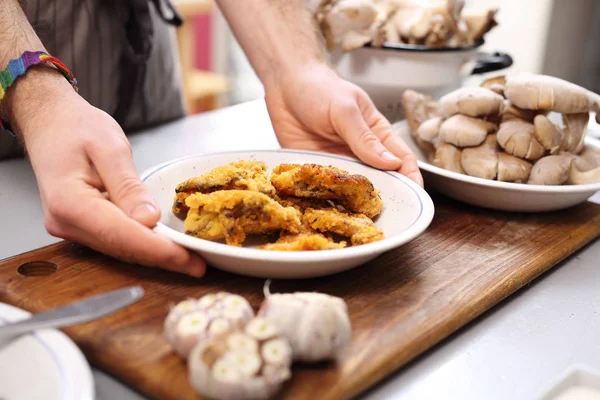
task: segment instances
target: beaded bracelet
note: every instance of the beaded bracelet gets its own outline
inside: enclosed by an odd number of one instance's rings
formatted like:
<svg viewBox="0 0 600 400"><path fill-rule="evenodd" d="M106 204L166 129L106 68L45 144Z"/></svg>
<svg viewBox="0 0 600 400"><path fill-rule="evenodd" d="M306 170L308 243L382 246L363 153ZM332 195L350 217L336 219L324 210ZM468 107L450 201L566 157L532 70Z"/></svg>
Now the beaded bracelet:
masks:
<svg viewBox="0 0 600 400"><path fill-rule="evenodd" d="M0 72L0 102L2 101L8 88L13 85L16 80L21 76L25 74L30 67L47 62L53 64L71 84L77 92L77 81L69 69L58 59L44 52L40 51L35 52L25 51L19 58L10 60L6 68ZM12 135L14 135L9 123L0 118L0 128L4 128Z"/></svg>

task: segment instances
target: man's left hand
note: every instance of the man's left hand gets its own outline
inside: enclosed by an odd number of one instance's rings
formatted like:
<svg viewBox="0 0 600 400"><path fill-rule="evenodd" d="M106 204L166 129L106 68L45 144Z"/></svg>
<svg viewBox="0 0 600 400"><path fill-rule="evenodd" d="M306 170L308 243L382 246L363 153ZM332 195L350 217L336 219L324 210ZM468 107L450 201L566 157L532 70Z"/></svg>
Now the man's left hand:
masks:
<svg viewBox="0 0 600 400"><path fill-rule="evenodd" d="M376 108L367 94L359 87L341 78L325 64L316 63L308 66L304 66L278 80L278 84L266 88L266 102L270 117L279 142L282 147L334 153L355 157L376 168L387 170L396 170L423 187L423 181L415 157L404 141L395 134L391 125Z"/></svg>

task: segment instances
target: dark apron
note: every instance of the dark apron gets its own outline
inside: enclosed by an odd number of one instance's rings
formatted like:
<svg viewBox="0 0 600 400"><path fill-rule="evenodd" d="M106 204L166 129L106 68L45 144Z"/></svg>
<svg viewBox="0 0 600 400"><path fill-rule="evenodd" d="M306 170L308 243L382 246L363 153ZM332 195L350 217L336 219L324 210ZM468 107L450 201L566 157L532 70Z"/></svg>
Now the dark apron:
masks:
<svg viewBox="0 0 600 400"><path fill-rule="evenodd" d="M29 20L50 54L55 55L71 69L78 80L79 92L89 103L113 116L127 133L179 118L185 114L174 26L181 25L181 18L169 0L30 0L23 3L23 8ZM15 138L0 130L0 159L23 154Z"/></svg>

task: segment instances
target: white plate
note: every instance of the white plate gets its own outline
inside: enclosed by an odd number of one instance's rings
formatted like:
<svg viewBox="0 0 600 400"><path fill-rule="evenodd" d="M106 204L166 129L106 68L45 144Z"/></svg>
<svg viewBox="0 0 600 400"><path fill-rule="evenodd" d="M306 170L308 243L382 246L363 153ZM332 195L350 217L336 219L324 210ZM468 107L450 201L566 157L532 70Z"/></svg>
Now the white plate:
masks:
<svg viewBox="0 0 600 400"><path fill-rule="evenodd" d="M9 343L0 341L0 399L13 400L94 400L94 384L92 374L89 365L77 346L65 335L61 332L56 330L41 330L32 334L25 335ZM31 314L20 309L0 302L0 326L10 321L15 321L28 318Z"/></svg>
<svg viewBox="0 0 600 400"><path fill-rule="evenodd" d="M425 154L416 144L411 135L406 120L394 124L394 129L406 142L416 155L420 169L428 186L454 199L473 205L498 210L520 212L539 212L559 210L570 207L583 202L600 190L600 183L581 185L568 185L554 186L534 185L494 181L470 176L446 170L435 166L429 163ZM600 148L600 141L587 136L585 143L596 148Z"/></svg>
<svg viewBox="0 0 600 400"><path fill-rule="evenodd" d="M600 372L584 365L573 365L568 368L566 372L562 374L545 393L536 400L592 400L600 398Z"/></svg>
<svg viewBox="0 0 600 400"><path fill-rule="evenodd" d="M141 178L158 203L162 213L161 220L154 230L187 248L197 251L211 265L234 273L265 278L304 278L328 275L355 267L375 258L382 253L405 244L420 235L430 223L434 214L433 202L422 188L398 173L377 170L349 158L321 153L283 150L262 151L230 152L199 155L179 159L159 165L143 173ZM365 175L380 192L385 205L376 222L386 236L384 240L360 246L331 250L291 252L261 250L249 247L236 247L200 239L184 234L183 222L173 215L171 211L176 185L180 182L231 162L240 160L255 160L264 161L270 169L282 163L314 163L334 166L350 172Z"/></svg>

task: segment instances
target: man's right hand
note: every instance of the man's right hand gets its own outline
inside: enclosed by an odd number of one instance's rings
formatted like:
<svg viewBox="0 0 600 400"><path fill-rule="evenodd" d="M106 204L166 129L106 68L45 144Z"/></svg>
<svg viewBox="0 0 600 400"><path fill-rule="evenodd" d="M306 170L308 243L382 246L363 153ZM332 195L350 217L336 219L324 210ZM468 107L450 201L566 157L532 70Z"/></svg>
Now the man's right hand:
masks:
<svg viewBox="0 0 600 400"><path fill-rule="evenodd" d="M163 268L199 277L205 273L205 263L200 257L167 239L154 233L151 229L160 219L160 213L155 202L139 179L133 163L131 147L120 126L106 113L90 105L72 89L67 81L55 71L41 67L31 70L16 82L7 93L5 109L17 131L21 133L38 182L44 214L44 225L51 235L77 242L125 261Z"/></svg>

